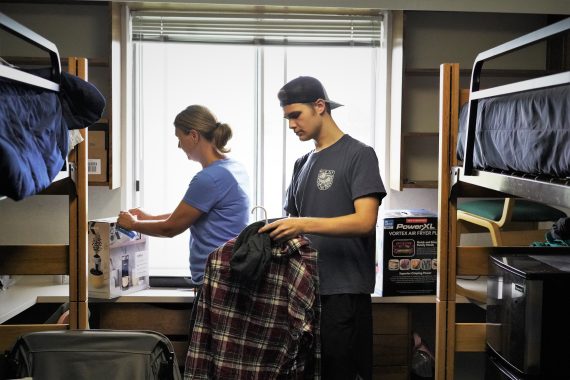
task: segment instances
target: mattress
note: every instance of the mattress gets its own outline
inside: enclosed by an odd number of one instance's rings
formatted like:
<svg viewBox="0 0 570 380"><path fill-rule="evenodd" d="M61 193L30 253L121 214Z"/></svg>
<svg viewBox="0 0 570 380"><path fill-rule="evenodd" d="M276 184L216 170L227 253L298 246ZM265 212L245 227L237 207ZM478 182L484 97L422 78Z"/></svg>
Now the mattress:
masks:
<svg viewBox="0 0 570 380"><path fill-rule="evenodd" d="M477 169L496 169L511 172L519 172L561 178L570 177L570 85L563 86L495 97L480 100L477 112L476 133L473 157L473 166ZM467 121L468 103L460 110L459 131L457 149L457 157L463 161Z"/></svg>

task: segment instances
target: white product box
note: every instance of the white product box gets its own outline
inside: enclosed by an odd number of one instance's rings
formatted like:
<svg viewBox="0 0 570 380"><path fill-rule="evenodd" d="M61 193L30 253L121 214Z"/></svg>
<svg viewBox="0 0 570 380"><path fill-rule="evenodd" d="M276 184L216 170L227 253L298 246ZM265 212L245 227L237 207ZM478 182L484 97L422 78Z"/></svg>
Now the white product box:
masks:
<svg viewBox="0 0 570 380"><path fill-rule="evenodd" d="M89 297L109 299L132 293L149 287L149 261L146 237L137 232L126 230L118 226L114 217L89 221L88 249L88 271Z"/></svg>

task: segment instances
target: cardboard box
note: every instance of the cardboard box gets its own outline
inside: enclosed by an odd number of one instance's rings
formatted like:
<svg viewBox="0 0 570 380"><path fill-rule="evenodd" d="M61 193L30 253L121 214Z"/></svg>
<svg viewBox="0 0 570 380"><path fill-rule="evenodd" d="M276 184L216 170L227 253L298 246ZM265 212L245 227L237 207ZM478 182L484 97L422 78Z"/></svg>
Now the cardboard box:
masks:
<svg viewBox="0 0 570 380"><path fill-rule="evenodd" d="M102 130L88 130L88 145L89 151L104 151L108 150L106 139L106 131Z"/></svg>
<svg viewBox="0 0 570 380"><path fill-rule="evenodd" d="M106 140L106 131L101 131L97 130L91 131L88 131L88 182L108 182L108 171L107 167L108 157L108 152Z"/></svg>
<svg viewBox="0 0 570 380"><path fill-rule="evenodd" d="M421 295L433 295L436 291L437 267L437 215L427 210L421 209L414 210L387 210L382 213L383 231L380 241L382 256L376 286L376 292L386 296Z"/></svg>
<svg viewBox="0 0 570 380"><path fill-rule="evenodd" d="M116 218L108 218L89 221L89 232L88 236L89 252L88 271L89 297L109 299L132 293L149 287L149 261L146 237L136 232L122 229L116 223Z"/></svg>
<svg viewBox="0 0 570 380"><path fill-rule="evenodd" d="M88 161L88 182L99 182L103 183L108 182L107 175L107 151L90 151Z"/></svg>

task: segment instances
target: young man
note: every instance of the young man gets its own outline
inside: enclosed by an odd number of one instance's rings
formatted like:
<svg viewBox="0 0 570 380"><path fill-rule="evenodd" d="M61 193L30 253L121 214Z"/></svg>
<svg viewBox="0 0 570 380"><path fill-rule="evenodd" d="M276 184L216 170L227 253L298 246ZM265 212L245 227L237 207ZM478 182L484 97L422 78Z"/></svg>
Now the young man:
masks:
<svg viewBox="0 0 570 380"><path fill-rule="evenodd" d="M282 219L263 227L260 232L270 232L271 239L288 239L303 233L308 236L313 247L317 249L322 310L321 314L322 378L326 380L372 379L372 327L371 296L375 283L375 231L379 205L386 194L379 172L377 156L372 148L343 133L331 116L331 110L342 105L329 99L322 84L315 78L303 76L289 82L281 88L278 95L285 117L289 122L289 128L303 141L314 140L315 149L297 160L295 164L284 207L290 218Z"/></svg>

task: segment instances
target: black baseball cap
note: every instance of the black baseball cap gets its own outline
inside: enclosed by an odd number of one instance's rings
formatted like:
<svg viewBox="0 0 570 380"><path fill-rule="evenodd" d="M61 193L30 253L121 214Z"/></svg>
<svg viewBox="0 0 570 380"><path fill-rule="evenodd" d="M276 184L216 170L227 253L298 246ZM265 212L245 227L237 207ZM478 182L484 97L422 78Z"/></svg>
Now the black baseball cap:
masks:
<svg viewBox="0 0 570 380"><path fill-rule="evenodd" d="M278 97L281 107L295 103L312 103L319 99L322 99L330 105L330 110L342 106L342 105L329 99L324 87L318 79L308 76L301 76L286 83L278 92Z"/></svg>

